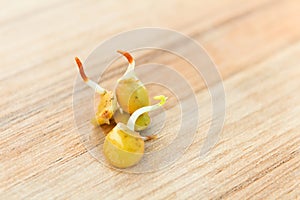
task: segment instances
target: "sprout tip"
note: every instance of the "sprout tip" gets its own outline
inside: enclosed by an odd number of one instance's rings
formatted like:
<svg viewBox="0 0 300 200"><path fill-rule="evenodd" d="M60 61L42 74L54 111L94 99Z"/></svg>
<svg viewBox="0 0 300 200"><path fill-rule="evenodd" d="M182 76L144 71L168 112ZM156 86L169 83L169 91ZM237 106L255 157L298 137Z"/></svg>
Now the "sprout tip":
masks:
<svg viewBox="0 0 300 200"><path fill-rule="evenodd" d="M157 95L159 96L155 96L154 99L156 100L160 100L159 105L160 106L164 105L166 102L168 98L168 97L163 96L165 95Z"/></svg>
<svg viewBox="0 0 300 200"><path fill-rule="evenodd" d="M126 57L129 63L132 64L134 60L130 53L126 52L127 51L118 50L116 51Z"/></svg>
<svg viewBox="0 0 300 200"><path fill-rule="evenodd" d="M86 82L89 80L84 71L82 63L78 57L75 57L75 60L77 64L80 74L83 80Z"/></svg>

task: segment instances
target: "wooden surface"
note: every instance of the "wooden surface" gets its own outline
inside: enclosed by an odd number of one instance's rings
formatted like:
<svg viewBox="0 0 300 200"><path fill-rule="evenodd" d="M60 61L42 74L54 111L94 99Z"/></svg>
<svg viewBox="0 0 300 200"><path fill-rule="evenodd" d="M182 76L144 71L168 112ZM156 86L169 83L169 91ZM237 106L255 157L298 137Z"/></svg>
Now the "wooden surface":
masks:
<svg viewBox="0 0 300 200"><path fill-rule="evenodd" d="M260 0L244 1L240 0L184 1L77 1L34 1L2 1L0 11L1 98L0 103L0 199L206 199L300 199L300 118L300 2L296 0ZM199 159L200 148L203 137L202 132L207 129L206 124L200 127L193 143L183 156L172 166L156 172L143 174L122 173L104 166L92 157L83 146L74 122L72 107L72 96L73 84L77 73L73 59L76 55L84 59L102 41L122 31L145 26L163 27L173 29L192 37L204 46L217 65L224 80L226 96L226 120L219 142L206 157ZM207 101L207 89L201 88L197 94L200 99ZM209 118L209 109L204 109L203 116ZM150 54L145 59L153 59Z"/></svg>

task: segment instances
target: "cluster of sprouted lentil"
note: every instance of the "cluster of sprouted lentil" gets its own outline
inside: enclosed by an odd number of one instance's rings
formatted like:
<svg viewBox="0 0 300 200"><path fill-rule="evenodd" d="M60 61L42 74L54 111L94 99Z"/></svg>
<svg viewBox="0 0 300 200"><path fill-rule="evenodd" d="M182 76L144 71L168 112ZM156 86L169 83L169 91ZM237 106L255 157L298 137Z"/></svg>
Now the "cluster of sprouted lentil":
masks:
<svg viewBox="0 0 300 200"><path fill-rule="evenodd" d="M119 168L126 168L137 164L141 159L144 153L144 149L145 147L144 142L151 139L154 139L156 135L145 136L141 136L139 132L146 129L149 125L151 120L148 112L158 109L165 104L167 97L161 95L153 97L155 100L159 100L160 102L150 106L149 94L146 88L136 75L134 71L135 66L135 62L132 56L128 52L118 51L121 54L127 58L129 64L125 73L118 81L114 91L109 91L103 88L98 84L87 77L84 71L81 61L76 57L75 59L78 66L80 75L85 83L98 93L100 94L100 99L95 117L93 120L94 124L100 126L105 124L109 124L112 119L116 122L116 126L106 135L103 147L104 154L108 162L112 165Z"/></svg>

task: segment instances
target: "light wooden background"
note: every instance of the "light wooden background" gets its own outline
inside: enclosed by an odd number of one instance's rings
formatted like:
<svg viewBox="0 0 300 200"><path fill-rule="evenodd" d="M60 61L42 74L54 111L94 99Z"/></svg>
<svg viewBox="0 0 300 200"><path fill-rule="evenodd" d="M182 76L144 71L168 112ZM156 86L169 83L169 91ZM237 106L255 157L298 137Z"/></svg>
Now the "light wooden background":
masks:
<svg viewBox="0 0 300 200"><path fill-rule="evenodd" d="M177 1L172 0L160 1L111 1L47 0L10 1L0 0L0 54L1 62L0 85L1 89L0 110L0 199L205 199L300 199L300 118L300 0L245 0ZM133 174L123 173L107 168L93 158L86 150L82 144L74 123L72 107L72 90L77 71L74 66L73 56L79 56L84 59L102 41L117 33L135 28L146 26L164 27L174 29L192 37L204 46L216 63L224 80L226 95L226 117L225 126L219 142L207 157L198 159L201 137L197 137L185 154L173 166L157 172L144 174ZM207 91L204 87L199 93L200 98Z"/></svg>

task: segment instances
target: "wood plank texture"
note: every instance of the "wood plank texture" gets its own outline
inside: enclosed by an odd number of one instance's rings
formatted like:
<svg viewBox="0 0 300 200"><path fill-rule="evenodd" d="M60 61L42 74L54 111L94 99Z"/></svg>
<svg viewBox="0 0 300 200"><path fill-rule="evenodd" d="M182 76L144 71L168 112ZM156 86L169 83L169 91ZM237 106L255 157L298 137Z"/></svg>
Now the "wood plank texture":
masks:
<svg viewBox="0 0 300 200"><path fill-rule="evenodd" d="M300 53L300 2L296 0L259 0L245 1L239 0L183 1L177 0L155 1L108 1L52 0L4 1L0 0L0 55L1 59L0 88L1 93L0 108L0 199L300 199ZM217 65L224 82L226 97L226 118L223 131L217 144L208 155L200 159L199 153L211 120L211 106L201 106L210 104L210 97L204 82L199 83L199 78L193 72L184 70L186 63L169 55L150 51L136 54L136 59L140 64L150 61L171 65L189 79L189 83L194 85L203 123L199 128L192 144L181 158L173 165L162 170L150 173L140 174L123 173L106 167L93 158L84 147L74 121L72 102L73 86L77 73L73 59L75 55L85 59L99 43L118 33L136 28L149 26L173 29L191 37L202 45ZM104 78L102 83L108 85L123 72L119 66L124 64L124 60L118 60ZM173 45L183 48L185 44L175 41Z"/></svg>

